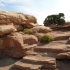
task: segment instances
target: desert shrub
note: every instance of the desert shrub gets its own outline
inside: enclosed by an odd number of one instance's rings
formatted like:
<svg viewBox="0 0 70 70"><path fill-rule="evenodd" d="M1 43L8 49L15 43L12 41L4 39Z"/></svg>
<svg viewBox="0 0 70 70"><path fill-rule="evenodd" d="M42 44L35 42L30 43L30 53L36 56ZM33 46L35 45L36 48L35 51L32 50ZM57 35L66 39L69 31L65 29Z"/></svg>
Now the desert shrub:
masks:
<svg viewBox="0 0 70 70"><path fill-rule="evenodd" d="M43 35L45 36L41 36L39 39L40 43L48 43L54 40L52 36L48 35Z"/></svg>
<svg viewBox="0 0 70 70"><path fill-rule="evenodd" d="M30 29L26 28L26 30L25 28L23 32L26 34L32 34L34 32Z"/></svg>

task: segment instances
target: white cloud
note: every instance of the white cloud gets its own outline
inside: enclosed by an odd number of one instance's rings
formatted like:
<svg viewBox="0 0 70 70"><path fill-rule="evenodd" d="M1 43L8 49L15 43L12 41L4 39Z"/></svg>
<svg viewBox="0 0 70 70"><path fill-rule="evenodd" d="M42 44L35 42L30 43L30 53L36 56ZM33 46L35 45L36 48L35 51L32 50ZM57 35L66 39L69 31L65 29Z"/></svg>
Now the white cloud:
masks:
<svg viewBox="0 0 70 70"><path fill-rule="evenodd" d="M22 2L27 3L32 1L30 0L1 0L2 2L7 3L24 3Z"/></svg>
<svg viewBox="0 0 70 70"><path fill-rule="evenodd" d="M20 3L21 4L26 3L30 4L29 3L33 1L31 0L0 0L0 7L4 7L8 4L19 4Z"/></svg>
<svg viewBox="0 0 70 70"><path fill-rule="evenodd" d="M0 2L0 7L5 7L5 5Z"/></svg>
<svg viewBox="0 0 70 70"><path fill-rule="evenodd" d="M16 0L2 0L3 3L12 3L16 2Z"/></svg>
<svg viewBox="0 0 70 70"><path fill-rule="evenodd" d="M2 0L0 0L0 7L5 7L5 6L2 2Z"/></svg>

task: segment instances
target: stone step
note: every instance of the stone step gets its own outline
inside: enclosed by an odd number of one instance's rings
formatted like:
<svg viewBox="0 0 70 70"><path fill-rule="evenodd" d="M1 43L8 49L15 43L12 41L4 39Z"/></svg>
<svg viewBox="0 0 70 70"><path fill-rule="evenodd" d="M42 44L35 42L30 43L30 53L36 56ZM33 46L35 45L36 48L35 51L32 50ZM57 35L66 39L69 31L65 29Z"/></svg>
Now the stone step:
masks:
<svg viewBox="0 0 70 70"><path fill-rule="evenodd" d="M61 42L56 42L54 41L48 44L43 45L35 47L34 50L36 52L51 52L58 53L65 52L67 48L66 44L65 44ZM56 43L56 44L55 45L55 43Z"/></svg>
<svg viewBox="0 0 70 70"><path fill-rule="evenodd" d="M67 47L66 52L70 52L70 44L67 44Z"/></svg>
<svg viewBox="0 0 70 70"><path fill-rule="evenodd" d="M37 55L39 53L35 52L34 52L33 48L32 50L30 50L26 52L28 56L29 55Z"/></svg>
<svg viewBox="0 0 70 70"><path fill-rule="evenodd" d="M23 49L28 50L33 48L37 46L37 44L32 44L34 45L25 45Z"/></svg>
<svg viewBox="0 0 70 70"><path fill-rule="evenodd" d="M66 35L60 34L54 37L55 42L56 41L61 40L65 40L69 39L70 35Z"/></svg>
<svg viewBox="0 0 70 70"><path fill-rule="evenodd" d="M40 69L42 65L29 63L24 63L20 61L19 61L15 63L13 67L14 68L22 70L39 70Z"/></svg>
<svg viewBox="0 0 70 70"><path fill-rule="evenodd" d="M46 64L52 65L56 65L56 61L55 58L51 57L44 56L40 55L34 55L36 56L30 55L23 57L23 60L21 61L33 62L34 63L41 64L45 64L48 65Z"/></svg>
<svg viewBox="0 0 70 70"><path fill-rule="evenodd" d="M65 40L69 39L70 35L70 33L69 32L65 32L57 31L59 32L56 31L47 33L49 35L53 37L55 41L61 40Z"/></svg>
<svg viewBox="0 0 70 70"><path fill-rule="evenodd" d="M70 59L70 52L67 52L63 53L59 53L56 58L59 59Z"/></svg>
<svg viewBox="0 0 70 70"><path fill-rule="evenodd" d="M40 69L43 70L59 70L57 69Z"/></svg>
<svg viewBox="0 0 70 70"><path fill-rule="evenodd" d="M67 50L65 49L59 48L55 48L51 47L53 48L49 47L38 47L34 48L34 51L37 52L51 52L56 53L65 52Z"/></svg>

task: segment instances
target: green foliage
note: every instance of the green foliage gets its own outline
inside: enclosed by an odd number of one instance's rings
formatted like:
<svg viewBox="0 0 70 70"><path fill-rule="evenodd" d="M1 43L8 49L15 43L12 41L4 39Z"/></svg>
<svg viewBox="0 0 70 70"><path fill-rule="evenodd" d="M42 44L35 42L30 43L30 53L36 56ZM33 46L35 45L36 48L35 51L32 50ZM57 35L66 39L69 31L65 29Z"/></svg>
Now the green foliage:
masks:
<svg viewBox="0 0 70 70"><path fill-rule="evenodd" d="M26 30L25 28L23 32L26 34L32 34L34 32L32 30L27 28Z"/></svg>
<svg viewBox="0 0 70 70"><path fill-rule="evenodd" d="M44 22L45 25L53 24L57 25L55 24L59 25L65 23L65 20L64 13L58 13L60 14L52 15L48 15Z"/></svg>
<svg viewBox="0 0 70 70"><path fill-rule="evenodd" d="M43 35L45 36L41 36L39 39L40 43L48 43L54 40L52 36L48 35Z"/></svg>

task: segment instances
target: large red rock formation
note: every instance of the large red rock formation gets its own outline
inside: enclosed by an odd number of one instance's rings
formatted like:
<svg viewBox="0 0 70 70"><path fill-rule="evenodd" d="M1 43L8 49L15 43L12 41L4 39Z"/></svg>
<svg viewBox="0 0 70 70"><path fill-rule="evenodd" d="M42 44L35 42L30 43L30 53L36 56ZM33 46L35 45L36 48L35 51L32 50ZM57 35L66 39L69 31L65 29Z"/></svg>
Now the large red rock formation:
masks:
<svg viewBox="0 0 70 70"><path fill-rule="evenodd" d="M29 27L30 28L38 25L36 18L34 16L28 15L22 13L12 12L4 11L0 11L0 25L7 25L13 23L13 25L23 25L25 27Z"/></svg>

